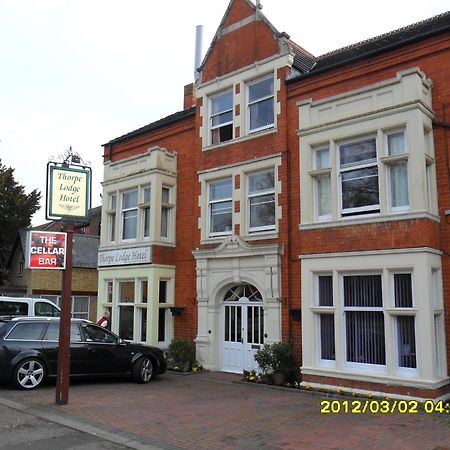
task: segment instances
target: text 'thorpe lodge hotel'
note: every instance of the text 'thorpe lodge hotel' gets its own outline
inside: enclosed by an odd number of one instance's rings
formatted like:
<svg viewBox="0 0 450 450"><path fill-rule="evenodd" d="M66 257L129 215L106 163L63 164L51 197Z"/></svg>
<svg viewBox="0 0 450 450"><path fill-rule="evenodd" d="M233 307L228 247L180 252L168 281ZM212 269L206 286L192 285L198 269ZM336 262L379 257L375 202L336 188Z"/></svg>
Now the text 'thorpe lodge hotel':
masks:
<svg viewBox="0 0 450 450"><path fill-rule="evenodd" d="M316 58L276 29L250 0L231 0L212 42L198 69L198 81L184 87L184 109L104 144L103 216L99 258L99 307L112 309L112 329L128 339L166 347L173 337L186 337L195 342L198 360L209 370L236 372L257 367L252 356L261 345L287 339L293 343L303 383L315 387L335 387L422 398L439 398L450 394L450 344L450 12Z"/></svg>

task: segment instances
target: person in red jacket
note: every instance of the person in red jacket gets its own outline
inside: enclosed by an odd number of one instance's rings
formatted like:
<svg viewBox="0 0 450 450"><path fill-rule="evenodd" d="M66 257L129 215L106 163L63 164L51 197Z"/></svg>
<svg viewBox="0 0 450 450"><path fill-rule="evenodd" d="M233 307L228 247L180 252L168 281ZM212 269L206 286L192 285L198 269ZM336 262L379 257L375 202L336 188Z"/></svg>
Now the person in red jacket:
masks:
<svg viewBox="0 0 450 450"><path fill-rule="evenodd" d="M105 310L102 317L97 321L97 325L109 329L110 325L110 314L109 310Z"/></svg>

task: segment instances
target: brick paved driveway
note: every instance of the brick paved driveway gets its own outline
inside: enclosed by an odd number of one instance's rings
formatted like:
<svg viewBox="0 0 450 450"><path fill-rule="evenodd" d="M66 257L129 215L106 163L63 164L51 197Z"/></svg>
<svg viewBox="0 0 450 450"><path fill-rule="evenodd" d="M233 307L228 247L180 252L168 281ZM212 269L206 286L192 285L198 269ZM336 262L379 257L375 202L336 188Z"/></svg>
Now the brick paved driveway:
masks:
<svg viewBox="0 0 450 450"><path fill-rule="evenodd" d="M393 414L385 415L368 413L359 415L339 414L325 415L320 413L320 402L324 397L304 392L240 383L238 375L206 373L190 375L165 374L147 385L139 385L124 380L77 382L71 384L68 405L62 406L55 405L55 384L50 384L31 392L18 391L5 384L0 385L0 400L26 405L28 410L61 416L88 428L93 427L149 446L167 449L400 449L450 449L450 415L428 414Z"/></svg>

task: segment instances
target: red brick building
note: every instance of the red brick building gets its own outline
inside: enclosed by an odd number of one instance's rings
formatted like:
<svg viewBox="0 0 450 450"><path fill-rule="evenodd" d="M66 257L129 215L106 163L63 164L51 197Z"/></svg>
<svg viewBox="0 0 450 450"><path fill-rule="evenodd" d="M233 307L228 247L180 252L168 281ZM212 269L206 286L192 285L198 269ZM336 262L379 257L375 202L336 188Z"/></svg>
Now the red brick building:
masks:
<svg viewBox="0 0 450 450"><path fill-rule="evenodd" d="M186 86L183 110L104 144L104 199L99 264L99 302L112 310L112 327L127 338L166 346L174 335L196 340L197 357L208 369L239 372L256 366L253 355L263 343L292 340L305 384L313 386L335 386L434 399L449 393L450 304L449 227L450 210L448 156L450 42L448 13L316 58L277 30L249 0L232 0L202 63L195 86Z"/></svg>

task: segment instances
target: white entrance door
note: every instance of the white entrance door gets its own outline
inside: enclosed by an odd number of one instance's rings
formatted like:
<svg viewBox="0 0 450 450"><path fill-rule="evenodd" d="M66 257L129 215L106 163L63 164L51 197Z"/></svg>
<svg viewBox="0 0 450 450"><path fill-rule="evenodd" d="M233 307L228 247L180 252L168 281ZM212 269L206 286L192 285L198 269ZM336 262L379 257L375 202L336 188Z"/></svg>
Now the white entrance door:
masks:
<svg viewBox="0 0 450 450"><path fill-rule="evenodd" d="M222 371L241 373L243 369L248 370L254 369L258 371L258 366L254 359L255 352L264 344L264 322L262 300L261 296L258 290L250 285L239 285L229 290L225 296L223 308L223 318L224 330Z"/></svg>

